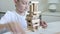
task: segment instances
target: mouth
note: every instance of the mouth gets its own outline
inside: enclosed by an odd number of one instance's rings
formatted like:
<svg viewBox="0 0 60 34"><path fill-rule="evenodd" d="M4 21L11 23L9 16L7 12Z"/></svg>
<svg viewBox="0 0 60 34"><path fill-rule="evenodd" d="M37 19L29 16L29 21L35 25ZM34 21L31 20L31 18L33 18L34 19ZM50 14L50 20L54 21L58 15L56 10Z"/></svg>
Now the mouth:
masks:
<svg viewBox="0 0 60 34"><path fill-rule="evenodd" d="M24 9L24 11L27 11L27 9Z"/></svg>

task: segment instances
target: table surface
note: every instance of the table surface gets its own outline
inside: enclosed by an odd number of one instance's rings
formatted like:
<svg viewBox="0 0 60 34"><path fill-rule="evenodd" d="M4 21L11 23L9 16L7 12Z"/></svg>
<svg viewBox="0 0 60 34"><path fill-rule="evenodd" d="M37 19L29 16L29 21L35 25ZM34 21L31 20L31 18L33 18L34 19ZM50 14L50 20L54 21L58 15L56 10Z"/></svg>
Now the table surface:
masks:
<svg viewBox="0 0 60 34"><path fill-rule="evenodd" d="M46 29L38 28L40 29L35 32L28 31L25 33L30 34L60 34L60 26L59 28L60 24L60 21L55 22L48 23L47 22L48 26ZM12 34L9 32L5 33L3 34Z"/></svg>

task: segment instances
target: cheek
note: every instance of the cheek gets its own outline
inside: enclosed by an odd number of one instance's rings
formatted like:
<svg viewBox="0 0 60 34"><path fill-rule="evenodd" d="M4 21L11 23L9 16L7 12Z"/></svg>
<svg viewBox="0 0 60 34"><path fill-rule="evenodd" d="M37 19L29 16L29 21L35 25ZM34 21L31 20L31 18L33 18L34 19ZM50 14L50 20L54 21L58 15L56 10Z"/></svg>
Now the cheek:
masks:
<svg viewBox="0 0 60 34"><path fill-rule="evenodd" d="M20 5L19 4L18 8L21 9L21 10L25 8L24 6Z"/></svg>
<svg viewBox="0 0 60 34"><path fill-rule="evenodd" d="M20 7L25 8L25 5L20 5Z"/></svg>
<svg viewBox="0 0 60 34"><path fill-rule="evenodd" d="M22 8L22 5L18 5L18 8Z"/></svg>
<svg viewBox="0 0 60 34"><path fill-rule="evenodd" d="M26 6L26 10L29 10L29 6Z"/></svg>

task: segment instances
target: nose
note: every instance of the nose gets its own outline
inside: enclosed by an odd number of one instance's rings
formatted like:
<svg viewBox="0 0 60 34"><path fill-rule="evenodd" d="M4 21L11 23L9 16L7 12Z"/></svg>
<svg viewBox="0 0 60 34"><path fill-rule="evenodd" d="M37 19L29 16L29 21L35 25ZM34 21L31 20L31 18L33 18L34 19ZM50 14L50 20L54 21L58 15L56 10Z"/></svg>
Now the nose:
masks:
<svg viewBox="0 0 60 34"><path fill-rule="evenodd" d="M29 5L26 5L25 8L27 10L29 10Z"/></svg>

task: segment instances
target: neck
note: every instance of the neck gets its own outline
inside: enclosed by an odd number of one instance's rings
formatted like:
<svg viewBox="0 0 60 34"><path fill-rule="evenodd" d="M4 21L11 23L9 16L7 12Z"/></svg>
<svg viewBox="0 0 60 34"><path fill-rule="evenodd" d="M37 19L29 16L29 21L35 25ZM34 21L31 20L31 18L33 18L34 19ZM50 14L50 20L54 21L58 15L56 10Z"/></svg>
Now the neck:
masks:
<svg viewBox="0 0 60 34"><path fill-rule="evenodd" d="M23 15L24 17L25 13L26 12L21 12L16 9L16 11L19 15Z"/></svg>

